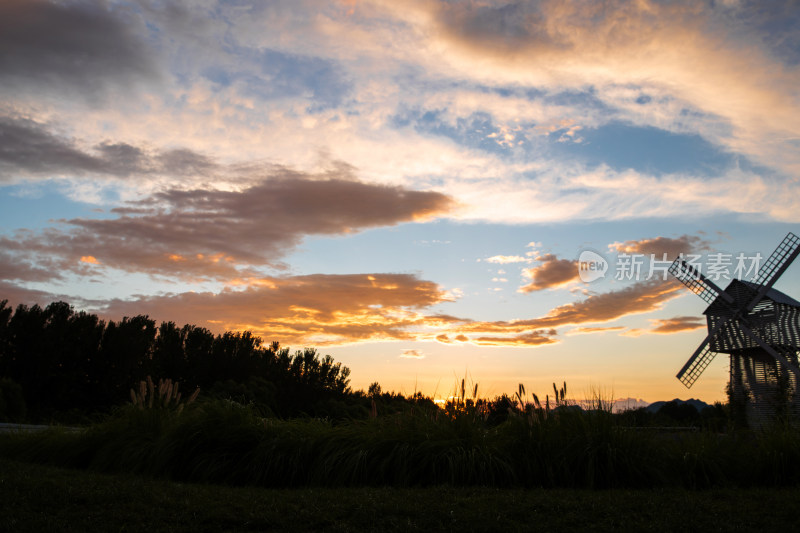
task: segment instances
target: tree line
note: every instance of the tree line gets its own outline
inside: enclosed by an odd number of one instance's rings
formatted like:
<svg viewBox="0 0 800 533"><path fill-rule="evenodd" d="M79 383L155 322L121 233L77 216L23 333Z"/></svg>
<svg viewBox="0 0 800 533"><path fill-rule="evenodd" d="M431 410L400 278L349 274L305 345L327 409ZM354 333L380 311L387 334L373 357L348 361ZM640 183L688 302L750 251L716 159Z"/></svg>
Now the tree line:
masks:
<svg viewBox="0 0 800 533"><path fill-rule="evenodd" d="M0 305L0 387L7 397L10 391L21 389L29 420L45 420L55 414L106 412L130 398L130 389L149 376L177 381L188 395L198 386L205 392L259 403L263 409L276 416L324 415L334 406L346 409L341 403L352 395L349 383L350 370L327 355L323 357L313 347L293 352L275 342L267 345L250 332L227 332L215 335L206 328L190 325L179 326L172 322L157 322L144 315L106 321L91 313L75 310L66 302L54 302L45 307L20 305L13 310L4 299Z"/></svg>
<svg viewBox="0 0 800 533"><path fill-rule="evenodd" d="M179 383L185 398L199 387L203 398L219 399L248 405L264 416L287 418L310 416L339 420L360 419L405 411L439 411L433 400L417 392L410 396L382 391L379 383L373 383L366 392L350 388L350 369L312 348L292 351L276 342L267 344L249 331L214 334L205 328L166 321L159 324L145 315L105 321L94 314L75 310L66 302L54 302L45 307L20 305L14 309L4 299L0 303L0 421L57 422L73 423L92 421L92 415L104 414L131 400L130 392L149 376L155 381L168 379ZM456 411L477 411L490 426L502 424L515 409L523 408L525 403L519 393L515 397L503 394L492 399L477 398L477 391L468 399L463 379L460 390L442 408L452 416ZM688 414L669 411L668 405L656 415L641 408L618 416L624 425L723 425L728 417L719 405L701 417L693 407ZM554 407L560 408L557 388Z"/></svg>

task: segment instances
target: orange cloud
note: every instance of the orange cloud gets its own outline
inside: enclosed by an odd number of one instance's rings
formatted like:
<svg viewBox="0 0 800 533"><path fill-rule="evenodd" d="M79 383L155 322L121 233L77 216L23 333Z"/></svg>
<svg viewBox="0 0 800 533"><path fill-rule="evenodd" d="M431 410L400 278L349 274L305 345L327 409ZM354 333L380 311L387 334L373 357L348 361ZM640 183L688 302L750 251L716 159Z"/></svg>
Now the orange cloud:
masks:
<svg viewBox="0 0 800 533"><path fill-rule="evenodd" d="M557 326L610 321L630 314L643 313L659 309L664 302L681 294L683 288L679 283L655 281L641 282L621 290L591 295L582 301L557 307L542 317L522 320L502 321L478 321L447 315L427 312L434 306L451 300L450 294L434 283L409 274L371 274L315 275L262 278L262 283L252 283L242 290L225 289L219 293L193 292L139 297L135 299L86 302L83 307L89 307L109 319L144 314L156 319L195 324L217 332L232 330L250 330L268 342L275 340L289 345L339 345L357 342L388 340L434 340L444 343L471 343L484 346L541 346L558 342ZM5 286L0 281L0 289L24 303L45 303L66 297ZM666 332L669 327L691 329L691 317L677 317L656 327ZM617 327L607 328L579 328L570 332L612 331ZM638 334L633 329L621 334Z"/></svg>
<svg viewBox="0 0 800 533"><path fill-rule="evenodd" d="M92 264L99 264L99 262L94 256L88 255L86 256L82 256L80 259L81 262Z"/></svg>
<svg viewBox="0 0 800 533"><path fill-rule="evenodd" d="M695 253L704 250L708 250L710 246L709 242L697 236L686 235L676 238L658 237L650 239L634 240L625 241L624 243L618 242L609 245L609 250L620 253L653 255L660 260L665 252L670 260L677 257L681 254Z"/></svg>
<svg viewBox="0 0 800 533"><path fill-rule="evenodd" d="M522 273L531 279L530 283L520 288L519 291L525 293L563 286L578 279L578 269L577 262L563 259L558 259L554 254L546 254L535 259L543 264L539 266L524 270Z"/></svg>
<svg viewBox="0 0 800 533"><path fill-rule="evenodd" d="M114 300L98 304L103 315L111 318L145 313L158 320L171 320L181 323L192 323L217 331L249 329L267 341L277 340L285 344L304 344L325 345L393 339L415 340L418 330L433 325L448 323L453 319L442 315L424 316L423 310L448 299L448 295L434 283L406 274L371 274L317 275L273 277L242 290L226 289L219 293L188 292L179 294L141 297L130 301Z"/></svg>
<svg viewBox="0 0 800 533"><path fill-rule="evenodd" d="M553 344L557 342L553 337L556 334L554 330L544 331L546 330L536 330L528 333L506 337L502 336L480 336L471 340L476 344L486 346L520 346L524 347L544 345L549 344Z"/></svg>
<svg viewBox="0 0 800 533"><path fill-rule="evenodd" d="M625 326L610 326L608 327L580 327L574 328L567 332L567 335L580 334L603 333L613 331L620 331L625 329Z"/></svg>
<svg viewBox="0 0 800 533"><path fill-rule="evenodd" d="M660 308L663 303L682 294L683 285L674 280L664 281L657 279L640 282L621 290L592 295L580 302L559 306L546 316L531 322L538 327L555 327L568 324L578 324L590 322L607 322L629 314L637 314L652 311Z"/></svg>
<svg viewBox="0 0 800 533"><path fill-rule="evenodd" d="M667 319L655 319L651 321L654 322L655 326L651 331L654 333L658 333L665 334L698 329L705 328L707 325L704 319L694 316L680 316Z"/></svg>
<svg viewBox="0 0 800 533"><path fill-rule="evenodd" d="M445 335L448 339L455 334L469 337L469 341L481 344L510 345L538 345L558 342L554 338L557 334L555 328L568 325L608 322L624 316L649 312L660 309L663 303L682 294L683 286L674 280L663 281L655 279L638 283L620 290L591 295L584 300L557 307L544 316L532 319L505 321L486 321L452 320L450 324L441 324L447 328Z"/></svg>

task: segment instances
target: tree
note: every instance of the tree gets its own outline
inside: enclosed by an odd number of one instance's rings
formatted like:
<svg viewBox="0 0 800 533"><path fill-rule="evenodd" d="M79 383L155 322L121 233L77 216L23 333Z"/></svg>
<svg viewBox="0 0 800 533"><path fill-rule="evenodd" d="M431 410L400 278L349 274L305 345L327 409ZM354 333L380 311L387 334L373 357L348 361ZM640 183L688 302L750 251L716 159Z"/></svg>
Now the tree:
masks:
<svg viewBox="0 0 800 533"><path fill-rule="evenodd" d="M373 397L380 396L382 390L380 384L377 382L373 382L369 387L367 393L368 396Z"/></svg>

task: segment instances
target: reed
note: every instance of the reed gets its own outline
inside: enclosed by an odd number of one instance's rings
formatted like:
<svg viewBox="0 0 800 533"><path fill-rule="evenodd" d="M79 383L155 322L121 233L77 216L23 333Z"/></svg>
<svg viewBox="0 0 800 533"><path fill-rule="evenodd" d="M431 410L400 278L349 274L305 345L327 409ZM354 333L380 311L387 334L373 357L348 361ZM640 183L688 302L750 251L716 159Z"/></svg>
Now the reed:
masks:
<svg viewBox="0 0 800 533"><path fill-rule="evenodd" d="M261 417L256 407L223 400L178 401L177 386L149 381L133 395L137 399L102 422L77 433L56 429L40 433L0 435L0 454L17 459L104 472L130 472L187 481L274 487L321 486L428 486L445 484L459 486L617 488L658 487L782 486L800 484L800 429L784 425L757 432L718 433L707 431L684 433L642 431L622 425L610 410L611 402L599 395L580 406L568 397L566 383L543 401L520 385L505 421L493 425L486 415L486 402L478 397L478 386L457 383L457 393L445 409L417 409L385 415L373 411L373 417L341 423L311 418L285 420Z"/></svg>

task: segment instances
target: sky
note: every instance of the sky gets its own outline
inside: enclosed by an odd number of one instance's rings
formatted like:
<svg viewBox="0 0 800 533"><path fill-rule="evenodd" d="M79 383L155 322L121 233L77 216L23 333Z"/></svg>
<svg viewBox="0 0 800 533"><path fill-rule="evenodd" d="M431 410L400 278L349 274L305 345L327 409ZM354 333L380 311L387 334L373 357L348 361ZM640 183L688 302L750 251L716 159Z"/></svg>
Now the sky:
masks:
<svg viewBox="0 0 800 533"><path fill-rule="evenodd" d="M378 381L384 390L447 397L463 377L488 397L515 391L520 383L542 395L564 381L574 397L724 400L729 360L720 354L690 391L674 376L706 335L703 301L664 272L670 261L682 253L722 287L734 277L750 279L788 232L800 233L800 6L795 2L542 0L537 2L404 0L339 1L78 1L4 0L0 13L0 300L29 305L61 300L110 320L138 315L220 331L245 330L292 348L315 347L351 368L354 389ZM788 269L774 287L796 298L800 295L800 264Z"/></svg>

